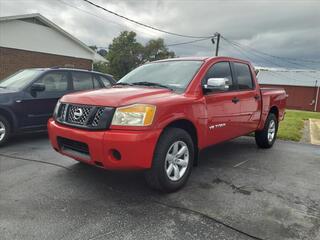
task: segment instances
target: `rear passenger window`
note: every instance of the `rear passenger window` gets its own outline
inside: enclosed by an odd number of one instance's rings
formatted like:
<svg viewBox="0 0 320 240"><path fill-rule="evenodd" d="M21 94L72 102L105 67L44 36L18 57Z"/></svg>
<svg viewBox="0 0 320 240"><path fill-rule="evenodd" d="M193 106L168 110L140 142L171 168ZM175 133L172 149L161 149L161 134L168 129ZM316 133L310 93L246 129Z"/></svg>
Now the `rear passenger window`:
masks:
<svg viewBox="0 0 320 240"><path fill-rule="evenodd" d="M248 65L246 64L238 63L234 63L234 67L237 78L239 89L253 89L253 83L250 69Z"/></svg>
<svg viewBox="0 0 320 240"><path fill-rule="evenodd" d="M110 80L105 77L101 75L99 76L105 87L110 87L111 85L111 84Z"/></svg>
<svg viewBox="0 0 320 240"><path fill-rule="evenodd" d="M227 84L229 86L228 90L234 90L235 88L235 86L233 82L230 66L229 62L220 62L215 64L208 70L204 80L204 84L206 84L208 79L211 78L226 78L228 79Z"/></svg>
<svg viewBox="0 0 320 240"><path fill-rule="evenodd" d="M72 76L73 82L74 90L86 90L93 89L94 87L94 83L92 77L93 76L89 73L81 72L72 72Z"/></svg>

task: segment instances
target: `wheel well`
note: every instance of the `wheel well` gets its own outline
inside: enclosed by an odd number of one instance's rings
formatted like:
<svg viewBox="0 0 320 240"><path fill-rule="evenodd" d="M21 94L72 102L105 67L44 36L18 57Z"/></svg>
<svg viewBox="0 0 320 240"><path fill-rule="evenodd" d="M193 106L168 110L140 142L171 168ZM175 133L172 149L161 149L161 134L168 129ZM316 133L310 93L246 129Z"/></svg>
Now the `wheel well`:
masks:
<svg viewBox="0 0 320 240"><path fill-rule="evenodd" d="M10 126L10 129L12 133L13 131L13 126L14 128L13 123L14 121L11 115L8 111L1 109L0 110L0 115L7 119Z"/></svg>
<svg viewBox="0 0 320 240"><path fill-rule="evenodd" d="M271 108L269 112L270 113L272 113L276 115L278 121L279 117L279 111L277 107L275 106L274 106L272 107Z"/></svg>
<svg viewBox="0 0 320 240"><path fill-rule="evenodd" d="M198 145L198 139L196 127L194 125L191 121L183 119L179 120L177 120L169 124L164 128L166 129L171 127L180 128L188 132L192 139L194 144L195 150L194 148L195 152L194 165L197 165L198 161L198 152L199 154Z"/></svg>

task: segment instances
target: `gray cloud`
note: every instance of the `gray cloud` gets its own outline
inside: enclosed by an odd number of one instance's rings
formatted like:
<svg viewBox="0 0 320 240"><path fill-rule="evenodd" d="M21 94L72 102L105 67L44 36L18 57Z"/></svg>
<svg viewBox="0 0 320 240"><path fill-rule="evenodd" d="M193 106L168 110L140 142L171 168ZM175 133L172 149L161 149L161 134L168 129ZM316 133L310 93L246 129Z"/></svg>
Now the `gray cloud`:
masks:
<svg viewBox="0 0 320 240"><path fill-rule="evenodd" d="M201 0L159 1L141 0L113 1L91 0L97 3L131 18L169 31L192 35L210 35L218 31L229 39L270 54L291 58L320 60L320 1L303 0L271 0L267 1L239 0L226 0L222 1L216 0L207 1ZM95 8L80 0L0 0L0 16L39 12L84 42L89 45L107 46L122 30L133 30L137 32L139 41L146 42L151 38L164 37L167 44L188 41L188 39L176 37L149 30L126 21ZM269 66L283 65L285 67L298 67L292 64L268 57L267 61L245 48L243 52L222 40L221 47L221 54L235 57L248 58L257 64ZM171 47L179 56L202 55L213 55L214 47L210 41L205 41L186 45ZM320 68L320 64L302 63L305 67Z"/></svg>

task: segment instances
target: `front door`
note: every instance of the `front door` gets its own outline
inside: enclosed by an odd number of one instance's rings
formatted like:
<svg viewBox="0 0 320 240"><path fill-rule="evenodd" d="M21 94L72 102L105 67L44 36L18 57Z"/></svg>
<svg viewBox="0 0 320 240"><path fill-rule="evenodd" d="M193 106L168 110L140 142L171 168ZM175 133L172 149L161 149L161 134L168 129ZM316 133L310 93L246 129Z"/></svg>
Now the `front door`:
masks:
<svg viewBox="0 0 320 240"><path fill-rule="evenodd" d="M212 91L206 92L204 96L206 102L208 118L208 124L207 128L208 134L208 143L209 145L224 141L235 137L239 136L240 131L238 122L240 117L240 103L237 97L237 88L231 72L230 62L220 62L215 64L208 70L202 84L205 84L209 78L228 78L228 89L221 91Z"/></svg>
<svg viewBox="0 0 320 240"><path fill-rule="evenodd" d="M45 74L39 79L35 83L41 83L45 86L45 90L40 92L34 92L28 89L25 94L25 98L21 101L21 105L24 110L24 117L21 125L25 128L41 127L46 126L47 121L52 115L56 104L59 98L69 92L70 86L70 79L67 71L52 71Z"/></svg>

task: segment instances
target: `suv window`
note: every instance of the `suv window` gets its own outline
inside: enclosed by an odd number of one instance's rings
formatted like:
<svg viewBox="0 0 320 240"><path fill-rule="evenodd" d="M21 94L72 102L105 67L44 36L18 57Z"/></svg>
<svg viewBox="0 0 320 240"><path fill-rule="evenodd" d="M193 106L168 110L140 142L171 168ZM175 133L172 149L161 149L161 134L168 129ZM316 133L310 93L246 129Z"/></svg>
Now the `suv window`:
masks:
<svg viewBox="0 0 320 240"><path fill-rule="evenodd" d="M239 89L253 89L253 83L250 69L248 65L246 64L238 63L234 63L234 67L237 78Z"/></svg>
<svg viewBox="0 0 320 240"><path fill-rule="evenodd" d="M45 92L58 92L67 91L68 89L68 77L66 72L50 72L46 74L37 81L37 83L41 83L45 85Z"/></svg>
<svg viewBox="0 0 320 240"><path fill-rule="evenodd" d="M95 88L98 88L99 84L95 78L94 80L91 73L79 72L71 72L73 81L73 84L74 90L87 90L92 89L96 86L94 85L98 86Z"/></svg>
<svg viewBox="0 0 320 240"><path fill-rule="evenodd" d="M99 75L101 81L102 81L104 86L106 87L110 87L111 85L111 84L110 80L106 77L102 75Z"/></svg>
<svg viewBox="0 0 320 240"><path fill-rule="evenodd" d="M227 78L228 80L227 84L229 87L227 91L234 90L235 88L234 82L233 82L231 70L229 62L219 62L210 67L211 68L207 71L203 84L206 84L208 79L211 78Z"/></svg>

